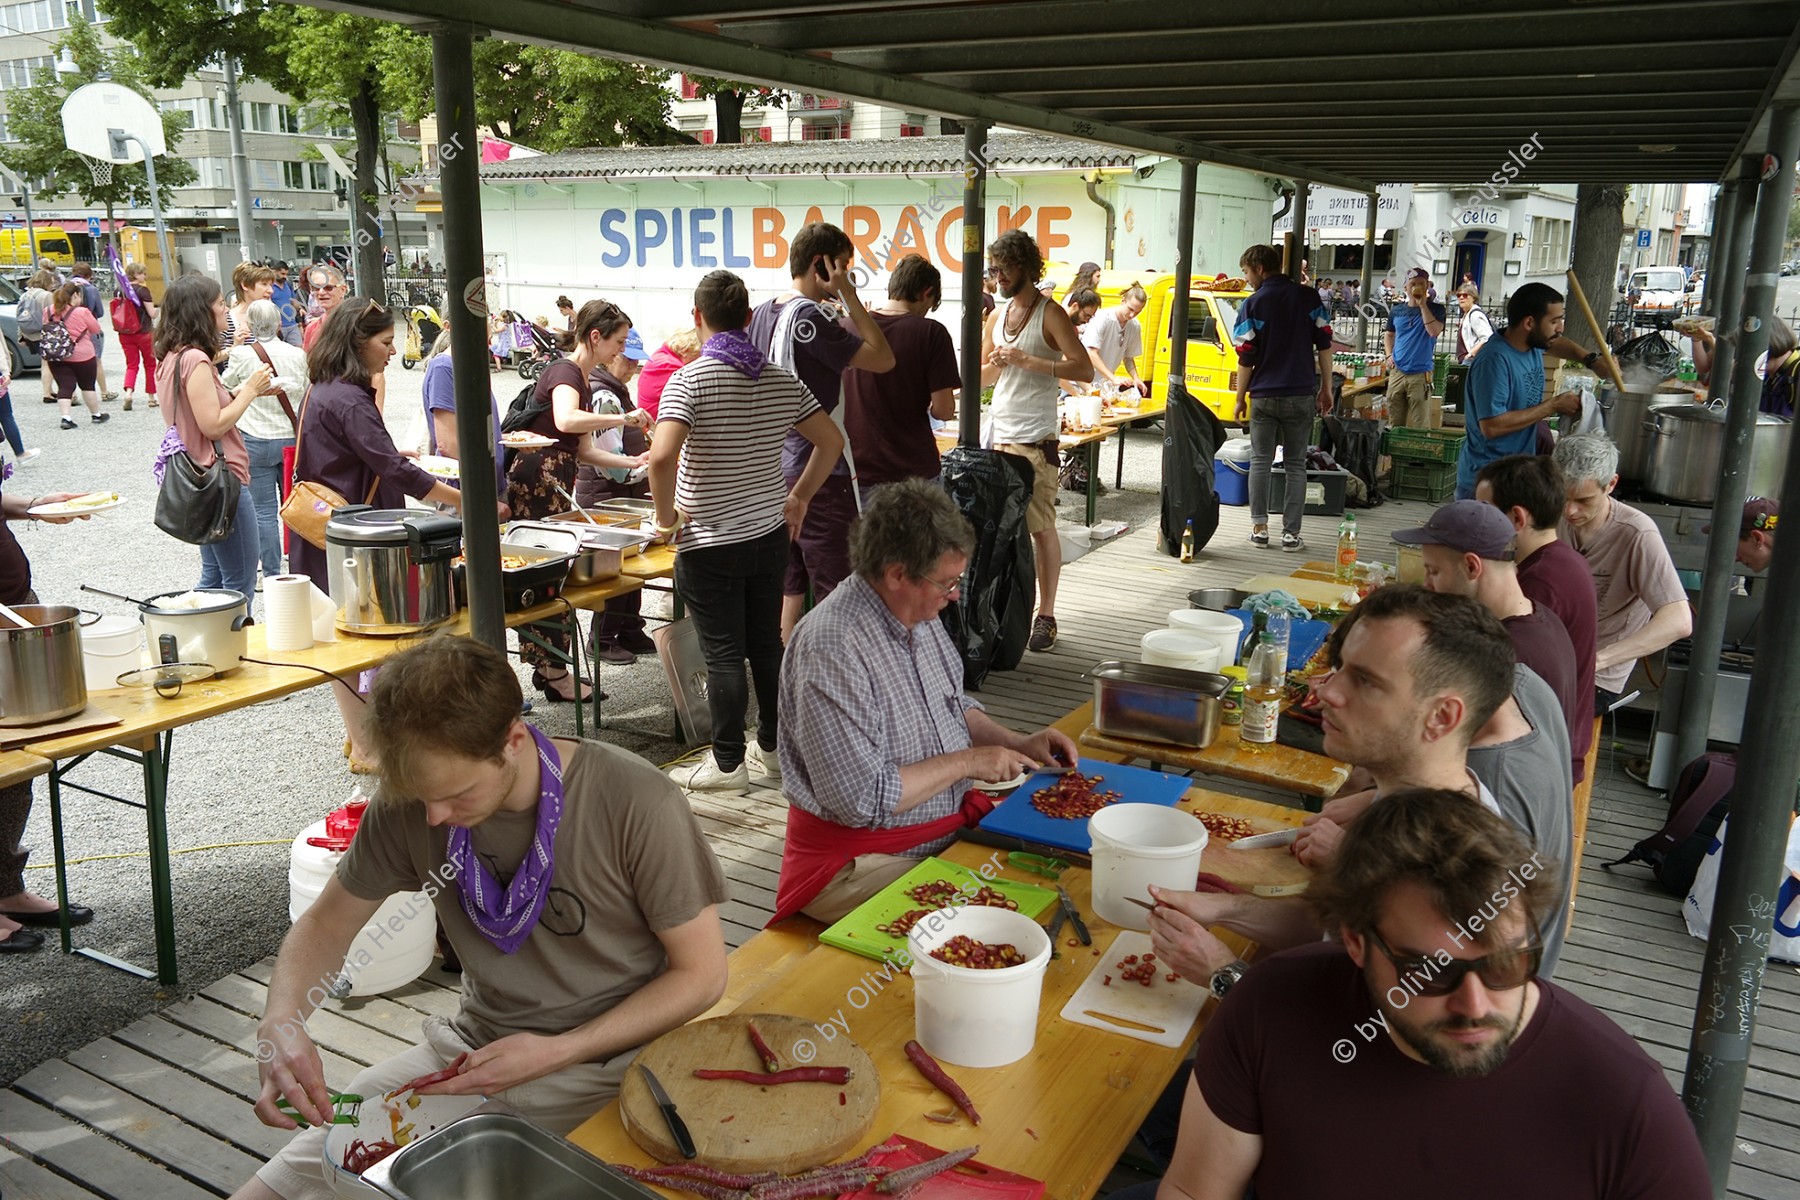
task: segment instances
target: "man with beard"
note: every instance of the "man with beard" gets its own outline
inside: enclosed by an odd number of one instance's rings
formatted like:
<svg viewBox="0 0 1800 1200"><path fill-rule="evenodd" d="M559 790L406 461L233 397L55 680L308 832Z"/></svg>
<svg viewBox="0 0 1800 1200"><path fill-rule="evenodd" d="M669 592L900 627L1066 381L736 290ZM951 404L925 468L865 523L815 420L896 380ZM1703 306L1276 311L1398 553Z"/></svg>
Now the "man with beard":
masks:
<svg viewBox="0 0 1800 1200"><path fill-rule="evenodd" d="M1563 295L1542 283L1528 283L1512 294L1507 305L1508 326L1486 344L1484 352L1473 360L1466 381L1466 442L1459 461L1456 498L1473 499L1477 473L1489 462L1510 455L1534 452L1537 424L1553 415L1580 413L1580 394L1569 391L1544 401L1544 352L1580 361L1591 367L1599 357L1562 336L1565 320Z"/></svg>
<svg viewBox="0 0 1800 1200"><path fill-rule="evenodd" d="M1157 1194L1165 1200L1236 1200L1253 1190L1259 1200L1330 1195L1336 1200L1418 1195L1457 1181L1453 1190L1479 1196L1513 1196L1527 1189L1554 1196L1689 1199L1710 1194L1706 1165L1694 1132L1659 1065L1604 1013L1536 974L1541 950L1532 931L1554 906L1560 865L1543 857L1503 821L1453 791L1415 790L1389 796L1352 829L1333 865L1313 880L1306 899L1336 939L1273 955L1233 989L1199 1039L1173 1160ZM1487 1157L1471 1172L1467 1137L1500 1119L1516 1154Z"/></svg>

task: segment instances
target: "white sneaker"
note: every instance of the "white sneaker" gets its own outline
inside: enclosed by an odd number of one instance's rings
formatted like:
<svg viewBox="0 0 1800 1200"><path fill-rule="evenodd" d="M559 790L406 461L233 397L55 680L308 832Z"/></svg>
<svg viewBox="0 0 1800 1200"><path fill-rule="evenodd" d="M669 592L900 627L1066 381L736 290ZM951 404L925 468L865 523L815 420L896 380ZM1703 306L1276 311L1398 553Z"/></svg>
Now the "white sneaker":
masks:
<svg viewBox="0 0 1800 1200"><path fill-rule="evenodd" d="M712 752L708 751L704 757L696 763L673 768L668 773L670 778L686 791L701 791L743 795L749 784L749 775L746 766L742 764L734 771L727 772L720 768Z"/></svg>
<svg viewBox="0 0 1800 1200"><path fill-rule="evenodd" d="M28 448L18 455L15 460L16 463L22 464L31 460L40 455L42 452L41 448Z"/></svg>
<svg viewBox="0 0 1800 1200"><path fill-rule="evenodd" d="M765 752L753 738L747 745L746 765L761 775L768 785L779 788L782 782L782 775L777 751L771 750Z"/></svg>

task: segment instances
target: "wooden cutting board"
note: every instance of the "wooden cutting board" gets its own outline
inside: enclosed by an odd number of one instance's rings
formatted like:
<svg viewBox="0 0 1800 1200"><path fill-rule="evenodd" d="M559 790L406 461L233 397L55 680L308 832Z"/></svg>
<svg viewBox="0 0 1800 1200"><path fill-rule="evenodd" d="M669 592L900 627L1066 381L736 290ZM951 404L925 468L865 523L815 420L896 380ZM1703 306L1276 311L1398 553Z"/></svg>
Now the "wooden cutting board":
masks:
<svg viewBox="0 0 1800 1200"><path fill-rule="evenodd" d="M1059 1013L1063 1019L1165 1046L1180 1047L1211 992L1183 978L1167 980L1171 969L1158 963L1149 986L1122 978L1119 963L1127 956L1154 953L1149 934L1125 930L1104 949L1088 977Z"/></svg>
<svg viewBox="0 0 1800 1200"><path fill-rule="evenodd" d="M681 1026L649 1044L635 1060L651 1069L668 1092L694 1140L699 1164L734 1173L797 1172L834 1160L866 1139L879 1105L879 1080L870 1057L844 1035L828 1041L820 1037L814 1023L796 1017L765 1013L752 1016L731 1015ZM693 1078L695 1069L763 1069L745 1029L750 1020L782 1059L782 1066L849 1066L853 1076L846 1086L818 1083L763 1085L727 1080L712 1081ZM629 1069L620 1092L619 1109L623 1125L635 1144L664 1163L684 1161L640 1071ZM793 1059L790 1049L802 1041L816 1048L816 1058L803 1064Z"/></svg>
<svg viewBox="0 0 1800 1200"><path fill-rule="evenodd" d="M1232 851L1225 843L1210 840L1203 854L1200 869L1230 882L1255 895L1266 896L1296 895L1306 892L1314 872L1294 857L1289 846ZM1222 813L1247 821L1258 834L1291 828L1293 823L1284 823L1262 816L1241 814L1219 806L1209 805L1203 798L1192 806L1195 812L1209 811Z"/></svg>
<svg viewBox="0 0 1800 1200"><path fill-rule="evenodd" d="M1250 577L1235 586L1252 595L1277 589L1286 591L1308 606L1316 608L1321 606L1335 608L1347 606L1344 595L1347 590L1351 598L1348 604L1354 605L1357 595L1355 589L1341 584L1286 575L1263 574Z"/></svg>

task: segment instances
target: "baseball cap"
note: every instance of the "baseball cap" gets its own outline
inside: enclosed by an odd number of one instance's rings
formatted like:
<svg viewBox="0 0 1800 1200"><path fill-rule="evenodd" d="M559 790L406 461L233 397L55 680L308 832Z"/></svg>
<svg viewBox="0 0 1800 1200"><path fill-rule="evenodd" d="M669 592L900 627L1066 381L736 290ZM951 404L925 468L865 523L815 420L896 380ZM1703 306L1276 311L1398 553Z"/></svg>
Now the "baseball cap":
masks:
<svg viewBox="0 0 1800 1200"><path fill-rule="evenodd" d="M1745 504L1740 518L1739 535L1740 539L1757 530L1773 534L1777 528L1780 506L1778 500L1762 497L1751 497ZM1711 533L1711 524L1702 527L1702 533Z"/></svg>
<svg viewBox="0 0 1800 1200"><path fill-rule="evenodd" d="M1474 500L1462 500L1436 509L1424 526L1396 531L1391 535L1394 541L1409 545L1441 544L1462 553L1472 553L1484 559L1507 561L1513 560L1515 531L1509 518L1494 505Z"/></svg>
<svg viewBox="0 0 1800 1200"><path fill-rule="evenodd" d="M1419 267L1409 268L1405 277L1407 284L1416 279L1429 282L1430 277L1427 271Z"/></svg>
<svg viewBox="0 0 1800 1200"><path fill-rule="evenodd" d="M640 335L634 327L628 333L623 350L624 356L635 361L647 361L650 356L646 350Z"/></svg>

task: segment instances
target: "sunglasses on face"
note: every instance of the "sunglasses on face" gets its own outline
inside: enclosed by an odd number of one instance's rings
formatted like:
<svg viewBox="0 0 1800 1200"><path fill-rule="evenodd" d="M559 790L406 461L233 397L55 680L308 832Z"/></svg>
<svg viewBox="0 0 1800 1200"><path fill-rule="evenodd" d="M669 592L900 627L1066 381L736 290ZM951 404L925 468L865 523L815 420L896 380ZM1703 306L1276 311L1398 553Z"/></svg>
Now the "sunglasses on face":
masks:
<svg viewBox="0 0 1800 1200"><path fill-rule="evenodd" d="M1468 974L1476 974L1490 991L1504 991L1518 988L1537 976L1542 958L1542 945L1536 944L1497 952L1472 960L1453 959L1447 966L1435 957L1416 957L1396 955L1372 928L1368 933L1369 940L1382 951L1411 990L1422 996L1446 996L1459 990Z"/></svg>

